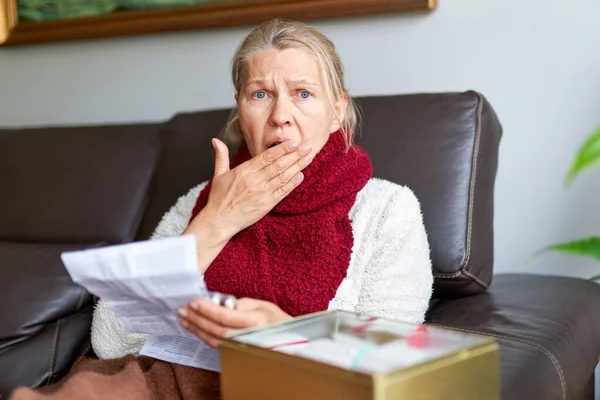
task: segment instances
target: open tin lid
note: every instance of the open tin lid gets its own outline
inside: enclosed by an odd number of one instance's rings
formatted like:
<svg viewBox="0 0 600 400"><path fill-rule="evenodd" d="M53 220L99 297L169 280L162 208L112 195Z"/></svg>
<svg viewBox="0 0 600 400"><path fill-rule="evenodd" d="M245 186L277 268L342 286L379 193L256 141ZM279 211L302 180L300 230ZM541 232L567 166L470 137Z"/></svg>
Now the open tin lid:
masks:
<svg viewBox="0 0 600 400"><path fill-rule="evenodd" d="M372 375L405 369L462 351L494 342L493 338L465 333L427 325L415 325L343 311L328 311L305 316L283 323L255 329L234 332L227 339L319 362L351 371Z"/></svg>

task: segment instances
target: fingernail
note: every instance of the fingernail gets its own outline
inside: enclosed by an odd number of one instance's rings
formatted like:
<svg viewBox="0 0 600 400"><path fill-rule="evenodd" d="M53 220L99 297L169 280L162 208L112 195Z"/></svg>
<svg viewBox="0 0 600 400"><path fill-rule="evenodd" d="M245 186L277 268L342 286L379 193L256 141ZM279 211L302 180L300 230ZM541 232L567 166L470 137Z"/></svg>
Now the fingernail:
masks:
<svg viewBox="0 0 600 400"><path fill-rule="evenodd" d="M199 303L198 301L194 301L190 303L190 307L195 310L197 310L199 307Z"/></svg>
<svg viewBox="0 0 600 400"><path fill-rule="evenodd" d="M183 307L178 310L178 314L183 317L186 317L188 315L188 311L184 308Z"/></svg>
<svg viewBox="0 0 600 400"><path fill-rule="evenodd" d="M180 322L183 327L187 328L189 325L189 323L185 320L181 320Z"/></svg>
<svg viewBox="0 0 600 400"><path fill-rule="evenodd" d="M298 145L297 142L293 141L288 141L288 148L291 150L295 149Z"/></svg>

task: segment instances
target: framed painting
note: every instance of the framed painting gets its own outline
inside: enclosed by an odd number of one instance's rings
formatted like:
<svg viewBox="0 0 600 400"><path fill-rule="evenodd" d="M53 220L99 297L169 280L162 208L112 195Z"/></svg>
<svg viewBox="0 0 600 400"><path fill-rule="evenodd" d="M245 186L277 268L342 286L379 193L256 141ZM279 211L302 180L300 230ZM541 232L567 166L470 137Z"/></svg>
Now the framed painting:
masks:
<svg viewBox="0 0 600 400"><path fill-rule="evenodd" d="M437 0L0 0L0 46L19 45L139 35L210 28L254 25L268 18L285 17L300 20L347 17L422 10L434 10L437 6Z"/></svg>

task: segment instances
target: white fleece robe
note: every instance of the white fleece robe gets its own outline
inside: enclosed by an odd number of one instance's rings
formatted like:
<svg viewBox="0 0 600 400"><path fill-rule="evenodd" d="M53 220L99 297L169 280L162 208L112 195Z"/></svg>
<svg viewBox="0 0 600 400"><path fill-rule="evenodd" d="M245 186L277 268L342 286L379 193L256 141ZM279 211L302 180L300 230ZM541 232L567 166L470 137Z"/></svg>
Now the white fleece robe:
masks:
<svg viewBox="0 0 600 400"><path fill-rule="evenodd" d="M432 292L433 281L429 247L418 200L410 189L382 179L372 178L357 195L355 203L349 212L354 238L354 243L347 274L338 288L335 297L329 302L329 309L337 309L412 323L422 323ZM138 353L148 335L127 332L118 316L100 300L94 310L91 337L93 349L99 358L116 358L133 353ZM152 236L152 239L180 235L186 228L200 192L205 186L205 181L180 197L174 206L164 215Z"/></svg>

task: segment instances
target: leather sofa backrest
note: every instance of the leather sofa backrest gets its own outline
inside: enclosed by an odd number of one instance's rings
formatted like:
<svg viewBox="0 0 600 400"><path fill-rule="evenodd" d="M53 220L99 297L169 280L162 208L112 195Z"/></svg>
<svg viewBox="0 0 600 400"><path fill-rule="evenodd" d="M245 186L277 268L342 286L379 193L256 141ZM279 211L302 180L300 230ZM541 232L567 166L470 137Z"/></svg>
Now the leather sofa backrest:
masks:
<svg viewBox="0 0 600 400"><path fill-rule="evenodd" d="M435 296L459 296L477 293L486 289L491 282L493 270L493 217L494 189L499 143L502 130L494 111L484 97L474 92L460 93L424 94L365 98L359 101L363 116L362 131L357 141L370 154L374 167L374 175L410 187L419 199L430 244L435 280Z"/></svg>
<svg viewBox="0 0 600 400"><path fill-rule="evenodd" d="M160 126L162 152L150 193L147 210L136 239L148 239L163 215L174 204L178 197L187 193L191 188L208 179L214 174L214 151L211 144L211 138L219 136L227 120L229 110L217 110L191 113L179 114Z"/></svg>
<svg viewBox="0 0 600 400"><path fill-rule="evenodd" d="M73 243L105 241L109 243L127 242L134 238L143 213L148 191L160 150L160 144L156 125L125 125L121 126L26 129L0 131L0 187L4 188L0 201L0 239L46 242L69 242Z"/></svg>

